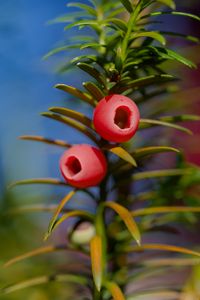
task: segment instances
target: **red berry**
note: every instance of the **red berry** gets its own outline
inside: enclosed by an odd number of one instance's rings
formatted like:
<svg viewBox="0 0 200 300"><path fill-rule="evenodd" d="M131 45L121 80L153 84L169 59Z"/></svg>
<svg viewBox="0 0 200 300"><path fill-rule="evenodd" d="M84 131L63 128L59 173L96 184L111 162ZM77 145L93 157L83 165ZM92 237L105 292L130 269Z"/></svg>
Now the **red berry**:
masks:
<svg viewBox="0 0 200 300"><path fill-rule="evenodd" d="M93 146L85 144L78 145L72 146L69 150L65 151L60 161L60 169L63 176L68 183L75 187L82 188L98 185L104 177L106 173L107 169L107 165L105 157L101 150Z"/></svg>
<svg viewBox="0 0 200 300"><path fill-rule="evenodd" d="M100 101L95 109L93 118L94 126L97 132L100 136L109 141L114 142L125 142L129 140L135 133L138 127L139 123L140 116L138 108L134 102L129 98L122 95L114 94L105 97Z"/></svg>

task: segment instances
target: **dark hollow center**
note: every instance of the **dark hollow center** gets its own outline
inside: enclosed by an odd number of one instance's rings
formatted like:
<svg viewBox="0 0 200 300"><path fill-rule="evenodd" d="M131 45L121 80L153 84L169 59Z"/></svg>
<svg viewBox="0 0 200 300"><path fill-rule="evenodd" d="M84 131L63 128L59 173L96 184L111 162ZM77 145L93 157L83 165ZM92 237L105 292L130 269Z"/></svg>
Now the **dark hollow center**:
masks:
<svg viewBox="0 0 200 300"><path fill-rule="evenodd" d="M76 157L69 157L67 162L66 165L67 168L70 176L74 176L80 172L82 168L81 169L81 165L79 161Z"/></svg>
<svg viewBox="0 0 200 300"><path fill-rule="evenodd" d="M130 112L128 108L124 106L122 106L117 108L115 113L114 122L119 128L123 129L130 128Z"/></svg>

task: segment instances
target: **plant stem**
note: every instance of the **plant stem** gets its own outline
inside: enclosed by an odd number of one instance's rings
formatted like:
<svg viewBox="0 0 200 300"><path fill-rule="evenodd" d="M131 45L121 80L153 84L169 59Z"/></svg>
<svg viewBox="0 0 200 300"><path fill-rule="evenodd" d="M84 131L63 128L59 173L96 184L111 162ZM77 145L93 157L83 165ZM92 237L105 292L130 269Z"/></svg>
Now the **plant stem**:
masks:
<svg viewBox="0 0 200 300"><path fill-rule="evenodd" d="M133 29L137 20L138 15L140 12L141 6L139 2L138 3L135 8L133 12L130 16L130 18L128 22L128 29L122 43L121 53L122 59L122 63L124 63L126 59L127 54L128 42Z"/></svg>
<svg viewBox="0 0 200 300"><path fill-rule="evenodd" d="M97 9L97 19L99 23L100 30L99 39L99 43L103 45L105 44L105 36L104 27L105 26L101 25L101 23L104 19L103 8L101 4ZM104 55L106 50L105 47L101 47L100 49L99 47L99 53L103 55Z"/></svg>
<svg viewBox="0 0 200 300"><path fill-rule="evenodd" d="M94 284L94 291L93 296L93 300L103 300L101 290L99 293L97 290Z"/></svg>

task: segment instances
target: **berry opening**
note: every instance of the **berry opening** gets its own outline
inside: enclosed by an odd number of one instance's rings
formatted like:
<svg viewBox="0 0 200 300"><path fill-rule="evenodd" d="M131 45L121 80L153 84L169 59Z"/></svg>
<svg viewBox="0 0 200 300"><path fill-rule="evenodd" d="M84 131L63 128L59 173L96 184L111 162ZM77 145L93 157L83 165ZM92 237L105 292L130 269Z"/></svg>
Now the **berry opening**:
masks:
<svg viewBox="0 0 200 300"><path fill-rule="evenodd" d="M69 157L66 163L67 173L68 171L69 176L73 177L74 176L78 174L82 169L80 162L76 157L72 156L70 157Z"/></svg>
<svg viewBox="0 0 200 300"><path fill-rule="evenodd" d="M121 106L117 108L115 112L114 123L121 129L125 129L130 128L130 111L128 107L124 106Z"/></svg>

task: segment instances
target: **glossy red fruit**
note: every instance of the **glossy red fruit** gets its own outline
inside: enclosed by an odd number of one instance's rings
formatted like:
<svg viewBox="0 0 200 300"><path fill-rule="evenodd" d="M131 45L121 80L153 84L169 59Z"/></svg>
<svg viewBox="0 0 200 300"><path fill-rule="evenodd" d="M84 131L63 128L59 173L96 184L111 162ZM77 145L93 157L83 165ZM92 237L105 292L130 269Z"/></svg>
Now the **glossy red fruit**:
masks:
<svg viewBox="0 0 200 300"><path fill-rule="evenodd" d="M105 97L100 101L95 109L93 118L94 126L98 134L105 139L112 142L125 142L129 140L133 137L138 128L139 123L140 115L137 105L129 98L122 95L114 94Z"/></svg>
<svg viewBox="0 0 200 300"><path fill-rule="evenodd" d="M107 169L107 165L105 157L101 150L93 146L85 144L78 145L72 146L69 150L65 151L60 161L60 169L63 176L68 183L75 187L82 188L98 185L104 177L106 173Z"/></svg>

